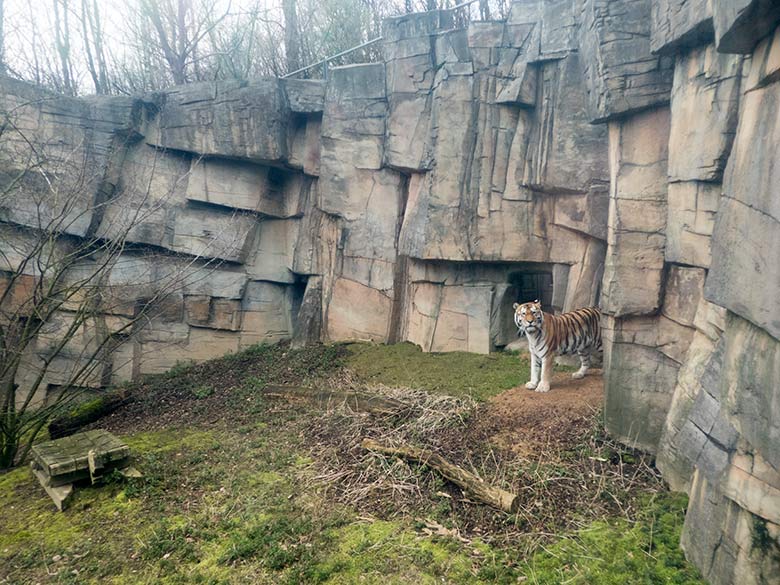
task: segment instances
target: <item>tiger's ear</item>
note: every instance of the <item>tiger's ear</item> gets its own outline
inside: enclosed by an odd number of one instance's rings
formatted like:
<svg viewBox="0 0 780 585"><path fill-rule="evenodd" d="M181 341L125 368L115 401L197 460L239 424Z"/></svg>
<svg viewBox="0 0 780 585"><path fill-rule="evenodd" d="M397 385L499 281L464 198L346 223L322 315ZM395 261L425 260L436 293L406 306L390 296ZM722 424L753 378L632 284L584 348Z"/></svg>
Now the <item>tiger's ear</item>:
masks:
<svg viewBox="0 0 780 585"><path fill-rule="evenodd" d="M517 310L518 306L519 308L519 303L515 302L513 305L513 310Z"/></svg>
<svg viewBox="0 0 780 585"><path fill-rule="evenodd" d="M535 301L534 299L534 304L541 305L540 301L537 298Z"/></svg>

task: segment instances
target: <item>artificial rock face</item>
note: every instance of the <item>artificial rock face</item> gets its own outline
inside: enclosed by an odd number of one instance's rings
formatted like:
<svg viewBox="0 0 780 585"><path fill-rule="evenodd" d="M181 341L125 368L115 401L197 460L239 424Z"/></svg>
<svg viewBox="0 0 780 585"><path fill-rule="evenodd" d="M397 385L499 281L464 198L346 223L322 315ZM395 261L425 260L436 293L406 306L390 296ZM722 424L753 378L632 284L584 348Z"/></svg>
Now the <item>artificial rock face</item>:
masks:
<svg viewBox="0 0 780 585"><path fill-rule="evenodd" d="M780 8L766 0L524 0L513 3L505 21L465 23L449 9L387 19L380 62L331 68L327 80L264 79L196 84L134 98L65 98L1 77L0 111L13 113L19 133L0 133L0 179L22 178L0 203L0 284L12 309L31 295L38 276L32 268L10 283L42 221L61 218L53 258L62 258L82 239L127 237L127 247L104 278L101 313L72 340L50 368L38 402L67 381L101 331L119 331L147 300L165 291L142 330L124 337L85 384L96 387L167 369L179 361L208 359L258 343L363 340L416 343L426 351L489 351L515 340L511 303L539 298L557 312L600 303L604 316L606 426L616 438L657 454L658 465L671 487L691 494L682 545L712 584L769 582L777 573L780 429L777 390L780 369L780 164ZM56 340L73 320L78 299L64 304L27 352L17 381L22 399ZM25 173L31 143L45 156L44 173ZM63 278L76 281L98 258L72 268Z"/></svg>

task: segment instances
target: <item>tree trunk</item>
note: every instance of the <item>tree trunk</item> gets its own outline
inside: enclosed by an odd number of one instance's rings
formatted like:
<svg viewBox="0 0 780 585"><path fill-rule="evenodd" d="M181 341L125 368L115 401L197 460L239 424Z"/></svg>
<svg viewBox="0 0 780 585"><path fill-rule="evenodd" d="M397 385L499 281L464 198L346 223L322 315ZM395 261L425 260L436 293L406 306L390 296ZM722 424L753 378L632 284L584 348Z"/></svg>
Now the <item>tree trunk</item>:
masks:
<svg viewBox="0 0 780 585"><path fill-rule="evenodd" d="M398 447L384 446L369 438L363 440L362 447L371 451L388 455L393 455L421 463L435 470L447 479L458 486L469 496L485 504L508 513L515 513L519 504L517 495L502 489L488 485L479 477L449 462L434 452L409 445L402 445Z"/></svg>
<svg viewBox="0 0 780 585"><path fill-rule="evenodd" d="M75 94L75 89L71 73L69 32L68 19L68 11L67 0L53 0L55 23L55 38L57 50L60 61L62 80L62 90L66 93L71 95ZM60 15L60 2L62 2L62 18Z"/></svg>
<svg viewBox="0 0 780 585"><path fill-rule="evenodd" d="M5 45L4 28L4 0L0 0L0 74L4 74L6 69L5 60L5 54L4 49Z"/></svg>
<svg viewBox="0 0 780 585"><path fill-rule="evenodd" d="M300 41L298 29L296 5L295 4L296 0L283 0L283 9L285 25L285 50L288 73L295 71L301 68L300 55Z"/></svg>

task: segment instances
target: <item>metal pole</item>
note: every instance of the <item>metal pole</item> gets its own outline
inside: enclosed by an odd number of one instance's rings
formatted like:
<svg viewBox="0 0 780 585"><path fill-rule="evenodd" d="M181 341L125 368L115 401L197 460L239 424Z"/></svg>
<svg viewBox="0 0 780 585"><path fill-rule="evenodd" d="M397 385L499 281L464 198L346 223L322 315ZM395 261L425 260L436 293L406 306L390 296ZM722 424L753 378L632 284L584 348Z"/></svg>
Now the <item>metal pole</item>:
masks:
<svg viewBox="0 0 780 585"><path fill-rule="evenodd" d="M285 79L293 76L323 64L327 65L328 62L351 53L355 51L371 45L383 40L382 36L376 38L321 60L315 63L306 66L285 75L280 78ZM467 1L457 5L451 9L446 10L456 10L470 5L479 0L467 0ZM327 66L325 70L327 73Z"/></svg>
<svg viewBox="0 0 780 585"><path fill-rule="evenodd" d="M378 37L359 45L351 48L334 55L328 57L319 61L282 76L282 79L288 78L312 68L328 62L351 53L355 51L371 45L384 39L382 37Z"/></svg>

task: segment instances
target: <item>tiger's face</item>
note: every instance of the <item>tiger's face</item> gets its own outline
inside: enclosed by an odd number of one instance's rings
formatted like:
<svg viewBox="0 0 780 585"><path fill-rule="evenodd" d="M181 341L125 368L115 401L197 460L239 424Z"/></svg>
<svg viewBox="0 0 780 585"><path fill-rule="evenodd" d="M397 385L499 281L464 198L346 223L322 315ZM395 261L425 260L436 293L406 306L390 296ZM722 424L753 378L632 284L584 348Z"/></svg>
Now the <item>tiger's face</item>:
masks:
<svg viewBox="0 0 780 585"><path fill-rule="evenodd" d="M540 302L536 300L534 301L521 304L517 303L513 304L514 312L514 321L520 332L533 332L543 327L544 315Z"/></svg>

